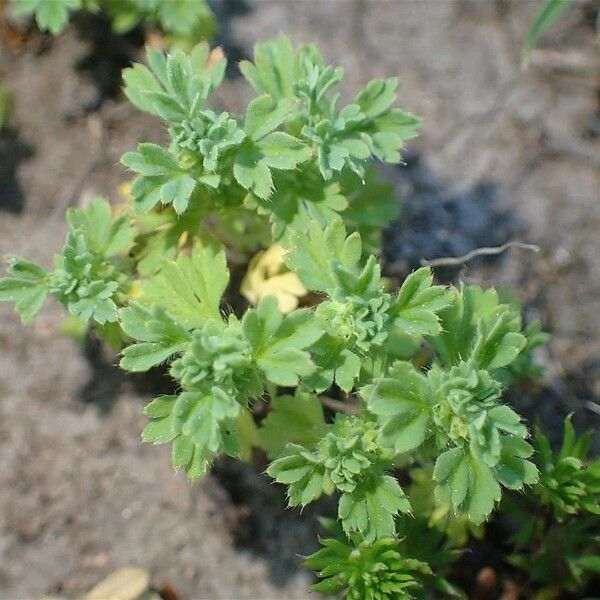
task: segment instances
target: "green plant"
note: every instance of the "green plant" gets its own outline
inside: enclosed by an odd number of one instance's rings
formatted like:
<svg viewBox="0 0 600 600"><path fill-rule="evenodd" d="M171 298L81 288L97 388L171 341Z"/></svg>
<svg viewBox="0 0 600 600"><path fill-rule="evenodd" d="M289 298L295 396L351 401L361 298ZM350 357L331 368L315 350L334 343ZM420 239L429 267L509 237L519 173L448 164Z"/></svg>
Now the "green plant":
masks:
<svg viewBox="0 0 600 600"><path fill-rule="evenodd" d="M537 14L535 19L528 32L522 48L522 63L525 67L529 60L531 53L542 35L560 16L571 4L573 0L544 0L544 1Z"/></svg>
<svg viewBox="0 0 600 600"><path fill-rule="evenodd" d="M82 10L96 13L101 11L108 16L116 33L125 33L141 23L160 27L176 41L186 44L205 38L213 38L216 26L213 13L205 0L11 0L14 14L19 17L34 16L39 29L57 35L67 26L72 12Z"/></svg>
<svg viewBox="0 0 600 600"><path fill-rule="evenodd" d="M563 441L559 452L553 452L547 438L539 429L536 433L533 444L536 450L536 460L540 473L540 481L523 495L506 499L505 511L519 522L519 530L513 539L515 550L509 561L524 569L532 583L540 585L539 598L556 598L564 590L574 593L585 588L592 578L600 572L600 458L588 459L592 432L577 438L570 417L565 419Z"/></svg>
<svg viewBox="0 0 600 600"><path fill-rule="evenodd" d="M439 553L433 548L428 548L422 553L406 544L404 540L393 538L381 538L369 544L356 535L346 536L335 521L323 519L323 524L334 537L320 541L322 548L306 559L307 566L316 571L323 581L313 586L313 590L328 593L344 592L346 598L358 600L377 600L383 598L411 598L415 594L420 595L425 587L454 596L459 595L459 591L442 577L435 575L429 563L419 558L424 553L430 563L442 557L441 563L445 566L455 558L446 553ZM410 533L414 536L427 532L425 539L431 539L431 535L425 530L411 529Z"/></svg>
<svg viewBox="0 0 600 600"><path fill-rule="evenodd" d="M453 594L459 593L442 578L469 532L479 532L506 490L523 490L539 481L525 424L502 400L503 390L523 350L536 344L522 331L519 310L501 301L495 291L472 285L450 288L435 285L429 267L413 272L397 289L382 276L376 256L380 229L396 215L390 188L376 181L370 159L398 163L403 144L417 134L420 119L395 107L397 80L373 80L343 107L333 89L343 78L342 69L328 66L312 44L295 49L285 37L256 46L253 62L243 60L239 68L257 93L242 116L210 109L206 102L222 81L226 59L201 43L188 53L148 51L148 66L138 64L124 71L125 93L135 106L164 120L171 141L167 147L144 142L121 159L134 174L130 204L117 216L102 198L68 212L69 233L51 271L19 258L9 258L8 277L0 280L0 300L13 301L24 322L31 322L49 293L77 317L122 349L121 368L139 373L166 364L180 392L156 398L146 406L145 442L172 443L172 463L194 481L203 475L218 455L248 456L252 444L263 448L271 462L266 473L287 487L290 506L305 506L324 495L336 495L339 526L321 551L306 560L325 579L316 589L345 590L349 598L403 598L418 595L429 585ZM267 256L270 263L258 282L273 274L269 293L255 291L256 277L245 278L244 295L256 304L246 308L230 279L237 281L247 264L251 275ZM399 482L400 471L413 480L408 486ZM261 252L276 243L282 251Z"/></svg>

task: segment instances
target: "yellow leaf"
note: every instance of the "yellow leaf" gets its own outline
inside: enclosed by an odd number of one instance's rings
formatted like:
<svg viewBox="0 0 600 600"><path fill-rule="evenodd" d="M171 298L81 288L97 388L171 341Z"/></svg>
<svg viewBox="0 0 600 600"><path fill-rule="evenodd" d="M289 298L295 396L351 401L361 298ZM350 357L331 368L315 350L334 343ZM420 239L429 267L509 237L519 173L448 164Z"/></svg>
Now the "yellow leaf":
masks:
<svg viewBox="0 0 600 600"><path fill-rule="evenodd" d="M256 306L263 297L271 295L277 299L279 307L282 313L286 314L297 308L300 298L307 294L307 290L295 273L289 271L283 261L285 250L280 244L275 244L265 251L255 255L251 261L241 286L241 294L252 304Z"/></svg>
<svg viewBox="0 0 600 600"><path fill-rule="evenodd" d="M132 180L122 182L118 185L117 190L120 196L128 203L132 203L131 188Z"/></svg>
<svg viewBox="0 0 600 600"><path fill-rule="evenodd" d="M141 596L148 588L150 578L149 573L145 570L137 568L121 568L111 574L99 583L85 596L85 600L135 600Z"/></svg>
<svg viewBox="0 0 600 600"><path fill-rule="evenodd" d="M127 294L130 300L132 299L136 299L141 297L143 293L142 285L140 280L133 280L128 290L127 289Z"/></svg>

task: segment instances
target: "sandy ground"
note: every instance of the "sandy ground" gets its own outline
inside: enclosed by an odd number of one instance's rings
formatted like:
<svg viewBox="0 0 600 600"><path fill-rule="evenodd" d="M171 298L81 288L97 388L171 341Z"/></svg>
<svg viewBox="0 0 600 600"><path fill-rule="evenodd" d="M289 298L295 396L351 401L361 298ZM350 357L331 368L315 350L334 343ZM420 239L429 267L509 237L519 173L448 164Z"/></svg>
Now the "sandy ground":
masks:
<svg viewBox="0 0 600 600"><path fill-rule="evenodd" d="M545 357L551 377L586 373L586 394L600 393L600 248L597 232L600 226L600 148L598 142L598 46L578 4L553 31L526 74L519 69L519 47L537 3L450 1L377 1L329 0L322 3L262 0L231 24L231 37L243 48L283 30L296 42L315 41L333 63L341 63L347 70L346 93L376 76L399 75L401 105L425 118L423 134L415 143L437 174L459 189L485 179L499 183L502 202L527 224L526 241L539 244L543 251L535 257L514 251L495 269L465 275L517 287L523 300L533 305L555 337ZM23 329L9 306L0 307L0 599L31 599L48 592L75 597L118 566L130 564L149 568L155 585L169 584L184 598L306 598L310 578L289 568L288 577L274 576L273 555L238 548L234 542L239 508L213 476L193 487L171 470L168 448L140 445L142 398L128 385L119 386L113 409L105 414L79 400L92 374L77 345L57 335L61 309L50 305L31 328ZM80 107L94 99L95 85L72 69L75 61L86 53L86 46L71 30L40 54L0 50L0 75L18 97L13 119L21 144L28 145L34 154L19 161L15 177L24 194L21 214L0 211L0 253L18 253L48 264L63 240L65 208L100 193L118 201L117 185L127 177L117 163L120 155L141 140L161 139L160 125L124 104L109 101L99 111L83 116ZM228 81L218 96L222 105L235 110L246 97L242 81ZM286 518L277 535L302 540L302 533ZM586 398L573 398L573 408L584 411Z"/></svg>

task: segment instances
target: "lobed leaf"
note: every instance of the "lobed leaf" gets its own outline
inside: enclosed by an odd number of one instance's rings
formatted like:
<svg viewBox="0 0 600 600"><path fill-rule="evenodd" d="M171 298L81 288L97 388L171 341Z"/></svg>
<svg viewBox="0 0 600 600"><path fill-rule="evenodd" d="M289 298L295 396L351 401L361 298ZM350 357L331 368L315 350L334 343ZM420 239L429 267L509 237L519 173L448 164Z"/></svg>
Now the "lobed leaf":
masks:
<svg viewBox="0 0 600 600"><path fill-rule="evenodd" d="M260 445L271 459L275 458L282 454L289 443L310 447L324 435L326 428L321 402L314 395L298 392L293 396L278 396L271 399L271 410L263 420L259 432Z"/></svg>
<svg viewBox="0 0 600 600"><path fill-rule="evenodd" d="M198 181L213 187L218 183L218 179L211 177L205 177L199 180L191 176L188 171L180 166L175 157L166 150L156 144L145 143L138 145L138 152L129 152L124 154L121 159L121 163L140 175L133 183L130 189L136 212L141 213L149 212L159 202L164 205L172 204L178 214L183 213L188 207L189 201Z"/></svg>
<svg viewBox="0 0 600 600"><path fill-rule="evenodd" d="M138 372L143 372L166 361L170 357L182 351L189 338L188 331L169 316L159 306L148 309L137 303L133 303L128 307L121 310L119 314L121 328L129 336L139 342L126 347L123 351L120 366L127 371Z"/></svg>
<svg viewBox="0 0 600 600"><path fill-rule="evenodd" d="M450 365L473 357L482 368L496 369L510 364L526 345L526 338L522 335L520 314L514 308L500 302L496 291L492 289L485 291L473 284L451 292L452 303L439 312L442 333L428 337L443 364Z"/></svg>
<svg viewBox="0 0 600 600"><path fill-rule="evenodd" d="M432 285L433 277L429 267L422 267L407 277L402 286L391 308L390 313L395 325L411 335L438 335L442 330L439 313L451 304L452 298L444 287Z"/></svg>
<svg viewBox="0 0 600 600"><path fill-rule="evenodd" d="M199 327L208 319L221 320L220 304L222 296L229 282L229 273L227 269L226 258L223 251L215 251L207 247L196 246L189 255L181 253L175 261L164 260L158 273L142 284L143 293L140 299L141 303L148 306L162 306L170 316L188 330Z"/></svg>
<svg viewBox="0 0 600 600"><path fill-rule="evenodd" d="M142 437L143 441L158 444L173 441L172 459L174 467L183 469L190 480L196 480L205 473L213 459L222 452L235 453L238 448L232 442L236 426L236 421L241 409L240 405L232 399L221 393L207 395L197 392L184 392L176 396L162 396L152 401L143 412L153 420L145 426Z"/></svg>
<svg viewBox="0 0 600 600"><path fill-rule="evenodd" d="M411 511L410 503L396 480L392 476L383 475L376 478L372 484L362 487L351 493L344 493L340 498L338 508L338 516L347 535L357 532L367 541L391 537L395 535L395 528L394 517L400 513L407 513Z"/></svg>
<svg viewBox="0 0 600 600"><path fill-rule="evenodd" d="M362 247L359 234L354 233L347 237L345 228L341 220L335 219L324 229L315 223L311 225L307 235L295 231L290 237L289 244L290 248L284 259L287 266L296 273L307 287L312 290L326 292L332 295L337 287L337 280L334 270L335 263L349 270L356 269L361 256Z"/></svg>
<svg viewBox="0 0 600 600"><path fill-rule="evenodd" d="M81 209L70 208L67 212L67 220L72 230L77 230L85 236L90 249L106 257L112 257L124 251L132 242L135 234L126 214L113 219L112 209L110 205L104 198L97 197Z"/></svg>
<svg viewBox="0 0 600 600"><path fill-rule="evenodd" d="M14 257L8 257L8 277L0 278L0 301L6 301L15 302L15 309L20 315L23 324L31 323L41 308L49 292L46 272L35 263Z"/></svg>
<svg viewBox="0 0 600 600"><path fill-rule="evenodd" d="M289 97L293 95L293 79L295 67L295 53L291 43L288 38L282 35L278 38L254 45L254 61L241 60L239 67L243 75L258 93L269 94L276 99Z"/></svg>
<svg viewBox="0 0 600 600"><path fill-rule="evenodd" d="M251 345L254 358L268 380L277 385L291 386L298 385L299 379L314 373L315 367L306 349L318 340L323 333L310 311L303 309L293 311L284 317L279 311L277 300L274 296L265 296L256 308L248 310L242 320L244 334Z"/></svg>
<svg viewBox="0 0 600 600"><path fill-rule="evenodd" d="M436 501L442 503L450 503L456 515L466 515L474 524L480 524L486 520L501 497L501 489L490 467L484 462L465 452L460 448L453 448L441 454L436 461L433 476L437 483L435 490Z"/></svg>
<svg viewBox="0 0 600 600"><path fill-rule="evenodd" d="M430 412L432 408L429 390L426 377L417 371L413 365L407 362L396 362L386 377L362 388L360 393L370 411L377 416L381 429L382 442L387 445L393 447L396 453L403 453L419 447L431 433Z"/></svg>

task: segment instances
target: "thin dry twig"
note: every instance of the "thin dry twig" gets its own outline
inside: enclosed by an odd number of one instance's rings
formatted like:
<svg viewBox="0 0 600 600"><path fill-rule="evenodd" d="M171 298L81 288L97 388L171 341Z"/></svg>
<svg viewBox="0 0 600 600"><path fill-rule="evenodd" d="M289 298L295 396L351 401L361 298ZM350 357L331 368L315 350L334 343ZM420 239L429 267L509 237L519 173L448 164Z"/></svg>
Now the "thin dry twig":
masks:
<svg viewBox="0 0 600 600"><path fill-rule="evenodd" d="M352 403L348 403L328 397L324 396L319 396L319 399L323 405L333 410L340 412L344 412L351 415L356 415L359 411L358 405Z"/></svg>
<svg viewBox="0 0 600 600"><path fill-rule="evenodd" d="M461 256L455 257L445 257L429 260L423 259L420 261L422 266L458 266L470 261L476 257L483 256L497 255L502 253L511 248L518 248L538 253L540 251L540 247L536 245L514 241L510 241L498 247L483 247L475 249Z"/></svg>
<svg viewBox="0 0 600 600"><path fill-rule="evenodd" d="M600 415L600 404L592 400L589 400L585 402L586 409L587 408L591 411L599 415Z"/></svg>
<svg viewBox="0 0 600 600"><path fill-rule="evenodd" d="M529 63L529 66L576 74L578 75L591 76L596 79L600 69L600 61L598 55L594 52L586 52L576 49L565 50L563 49L559 51L546 49L537 49L532 52Z"/></svg>

